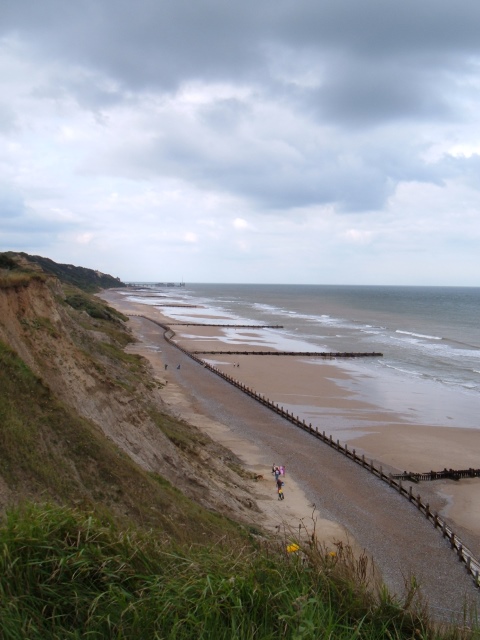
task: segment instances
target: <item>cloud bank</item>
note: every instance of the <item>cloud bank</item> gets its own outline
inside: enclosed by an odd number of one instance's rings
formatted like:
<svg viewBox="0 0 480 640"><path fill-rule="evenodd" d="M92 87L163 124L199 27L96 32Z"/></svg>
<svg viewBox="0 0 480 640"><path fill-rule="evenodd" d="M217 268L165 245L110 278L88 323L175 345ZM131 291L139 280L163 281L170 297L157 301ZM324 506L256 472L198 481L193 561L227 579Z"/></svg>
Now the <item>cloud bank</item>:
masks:
<svg viewBox="0 0 480 640"><path fill-rule="evenodd" d="M480 130L478 126L480 5L474 1L406 3L291 0L252 3L196 2L81 0L74 4L51 0L5 0L0 11L0 250L22 250L105 271L127 280L179 280L196 281L478 285Z"/></svg>

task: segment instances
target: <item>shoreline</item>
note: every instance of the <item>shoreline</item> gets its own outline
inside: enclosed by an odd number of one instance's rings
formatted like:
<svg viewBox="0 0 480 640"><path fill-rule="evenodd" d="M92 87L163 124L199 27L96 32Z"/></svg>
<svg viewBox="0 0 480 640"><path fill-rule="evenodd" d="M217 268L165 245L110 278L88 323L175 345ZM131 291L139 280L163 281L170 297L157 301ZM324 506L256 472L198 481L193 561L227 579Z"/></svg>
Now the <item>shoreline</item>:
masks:
<svg viewBox="0 0 480 640"><path fill-rule="evenodd" d="M212 372L206 370L173 345L166 343L156 327L141 318L132 317L132 323L141 328L140 340L147 334L152 345L143 352L151 360L157 360L158 380L168 381L165 399L175 414L175 396L189 405L190 417L182 409L178 415L193 423L200 418L207 431L211 426L205 416L216 423L213 427L225 446L234 452L237 446L243 449L246 468L265 476L262 482L252 484L266 500L263 505L274 509L270 517L271 531L283 523L285 502L295 510L291 525L301 521L310 525L314 508L319 540L328 539L330 525L330 545L339 540L339 531L357 551L373 558L387 586L400 596L403 592L405 575L416 575L422 587L421 591L438 607L455 607L460 611L462 597L472 598L475 592L472 581L440 535L397 493L379 486L377 480L360 467L328 447L312 443L311 437L250 398ZM313 376L317 391L323 402L316 401L318 412L341 407L346 401L352 411L361 411L357 398L352 398L346 385L351 379L344 370L333 362L324 363L323 376ZM167 325L178 323L180 318L169 318L164 309L128 300L128 293L104 292L101 297L124 313L142 315ZM285 501L275 504L272 500L273 480L269 475L272 463L286 463L288 486L294 478L300 490L297 495L289 491ZM276 384L283 384L282 370L291 370L292 357L283 367L276 366L274 376L240 362L240 368L222 358L223 366L249 377L249 386L277 378ZM423 483L420 488L422 499L426 497L433 511L450 510L468 497L461 495L442 495L431 490L433 483ZM210 327L208 336L193 333L198 327L177 326L175 340L179 345L184 340L221 340L221 328ZM471 534L467 539L455 523L454 530L478 556L478 537ZM296 394L308 382L295 374L288 383L294 382ZM438 580L441 575L450 577L456 587L455 598L448 587L449 581ZM230 403L237 406L241 414L231 412ZM143 347L138 343L132 347L136 352ZM298 366L305 371L305 363L299 362ZM320 388L329 389L329 393L319 392ZM253 356L256 361L262 361L262 356ZM255 458L255 450L260 453L260 458ZM168 371L164 371L164 363L169 365ZM182 369L176 370L181 361Z"/></svg>
<svg viewBox="0 0 480 640"><path fill-rule="evenodd" d="M477 453L480 449L480 430L412 422L413 418L407 412L397 413L383 409L371 396L363 397L352 390L359 378L367 375L333 360L288 356L222 355L199 356L205 361L279 405L334 437L393 473L438 471L447 468L467 469L479 467ZM156 320L172 327L175 332L174 342L188 351L203 350L264 350L265 346L258 343L258 336L254 330L177 324L184 322L215 322L228 324L228 317L212 314L210 310L195 306L193 319L191 307L161 307L127 300L129 296L118 293L117 298L137 313L153 316ZM480 554L480 493L449 479L421 484L420 491L429 495L440 516L452 519L456 529L461 528L476 552ZM480 487L480 478L471 480L474 486Z"/></svg>

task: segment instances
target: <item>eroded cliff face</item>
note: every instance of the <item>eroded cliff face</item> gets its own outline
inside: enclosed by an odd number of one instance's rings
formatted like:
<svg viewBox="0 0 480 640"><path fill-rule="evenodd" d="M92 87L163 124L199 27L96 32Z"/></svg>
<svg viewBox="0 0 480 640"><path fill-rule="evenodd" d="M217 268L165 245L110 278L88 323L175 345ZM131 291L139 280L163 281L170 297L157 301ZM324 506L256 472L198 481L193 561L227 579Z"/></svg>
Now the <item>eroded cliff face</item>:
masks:
<svg viewBox="0 0 480 640"><path fill-rule="evenodd" d="M75 310L67 306L61 284L53 277L44 282L33 280L28 286L0 289L0 339L18 354L21 358L60 400L95 425L100 433L124 452L143 469L161 475L187 495L208 508L239 517L255 507L246 490L237 489L242 480L231 481L234 473L228 465L234 458L229 452L202 437L198 450L187 452L173 443L155 422L154 413L166 411L161 398L161 390L150 374L147 362L135 356L120 357L125 341L125 327L115 326L106 331L105 324L94 320L84 312ZM211 468L216 469L216 478L212 481ZM208 478L204 470L207 466L211 470ZM3 480L0 476L0 494Z"/></svg>
<svg viewBox="0 0 480 640"><path fill-rule="evenodd" d="M133 387L134 381L126 379L125 371L114 358L104 355L104 346L113 340L104 333L95 329L95 322L84 312L77 312L62 303L63 295L59 282L53 279L45 283L33 282L27 287L0 290L0 336L52 390L57 396L84 417L95 423L102 432L124 450L145 469L159 473L166 470L163 461L163 453L171 457L175 457L175 448L158 428L152 424L139 402L145 391L140 383L136 385L136 395L128 392L128 381ZM149 402L158 405L161 401L154 388L149 394Z"/></svg>

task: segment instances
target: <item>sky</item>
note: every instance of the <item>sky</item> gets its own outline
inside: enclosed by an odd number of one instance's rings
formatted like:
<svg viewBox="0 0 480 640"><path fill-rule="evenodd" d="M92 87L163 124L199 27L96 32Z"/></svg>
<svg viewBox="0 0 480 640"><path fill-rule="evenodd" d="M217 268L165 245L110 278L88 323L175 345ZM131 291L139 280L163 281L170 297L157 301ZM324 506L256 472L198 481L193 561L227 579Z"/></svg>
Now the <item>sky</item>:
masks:
<svg viewBox="0 0 480 640"><path fill-rule="evenodd" d="M20 251L102 271L128 281L429 285L480 286L480 2L476 0L274 0L234 2L227 0L41 0L2 0L0 7L0 251Z"/></svg>

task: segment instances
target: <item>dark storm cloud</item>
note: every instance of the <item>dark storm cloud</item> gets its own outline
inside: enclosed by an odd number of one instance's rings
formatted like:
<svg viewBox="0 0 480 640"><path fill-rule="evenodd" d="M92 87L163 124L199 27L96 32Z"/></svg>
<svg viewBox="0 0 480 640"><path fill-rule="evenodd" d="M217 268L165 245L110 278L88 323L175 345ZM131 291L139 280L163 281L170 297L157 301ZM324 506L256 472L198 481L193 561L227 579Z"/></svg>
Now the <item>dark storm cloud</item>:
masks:
<svg viewBox="0 0 480 640"><path fill-rule="evenodd" d="M304 94L307 106L313 102L321 116L335 122L372 124L379 118L448 116L449 71L461 70L464 56L477 55L479 47L480 3L465 0L455 3L440 3L432 1L395 3L384 0L367 0L363 2L315 1L311 0L246 3L228 3L218 0L205 0L201 2L140 0L134 4L125 0L106 2L88 0L68 4L59 0L45 0L41 3L8 0L0 11L4 30L26 36L42 53L94 69L112 78L127 89L148 89L175 90L184 80L201 79L208 81L256 81L272 91L280 91L281 81L270 74L269 48L283 49L295 56L299 51L307 52L312 68L322 68L318 91Z"/></svg>

